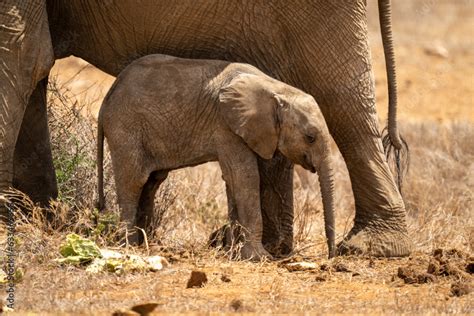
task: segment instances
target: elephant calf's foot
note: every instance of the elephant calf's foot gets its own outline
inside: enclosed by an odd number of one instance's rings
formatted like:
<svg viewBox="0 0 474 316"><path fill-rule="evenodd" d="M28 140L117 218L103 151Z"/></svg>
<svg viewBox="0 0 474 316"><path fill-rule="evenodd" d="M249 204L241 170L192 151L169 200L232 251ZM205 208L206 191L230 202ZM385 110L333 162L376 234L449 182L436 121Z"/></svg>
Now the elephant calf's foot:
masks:
<svg viewBox="0 0 474 316"><path fill-rule="evenodd" d="M236 240L240 240L238 236L240 232L239 230L235 231L235 235L232 235L232 231L229 225L225 225L214 231L210 236L208 245L211 247L217 248L219 247L227 250L233 247ZM265 250L270 253L272 258L281 258L286 257L291 253L293 248L292 241L291 237L286 239L281 238L277 235L275 236L267 237L267 241L264 245Z"/></svg>
<svg viewBox="0 0 474 316"><path fill-rule="evenodd" d="M399 257L408 256L411 252L413 247L412 243L409 239L406 231L389 231L375 232L369 229L359 229L353 228L352 230L337 247L337 253L340 255L348 255L353 254L368 255L378 257Z"/></svg>
<svg viewBox="0 0 474 316"><path fill-rule="evenodd" d="M242 260L260 261L264 259L268 259L272 260L273 258L271 254L270 256L270 253L266 251L261 243L255 243L245 242L240 251L240 255Z"/></svg>

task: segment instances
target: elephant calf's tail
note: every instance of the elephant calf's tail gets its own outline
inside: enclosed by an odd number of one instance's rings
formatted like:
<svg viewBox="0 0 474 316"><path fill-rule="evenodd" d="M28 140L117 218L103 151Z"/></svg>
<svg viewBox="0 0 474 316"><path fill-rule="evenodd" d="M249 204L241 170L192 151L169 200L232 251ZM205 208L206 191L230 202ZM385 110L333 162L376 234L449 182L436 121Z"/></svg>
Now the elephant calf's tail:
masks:
<svg viewBox="0 0 474 316"><path fill-rule="evenodd" d="M379 16L386 66L388 86L389 103L388 112L388 122L387 126L384 130L383 143L385 153L387 160L392 161L394 157L397 176L397 183L399 191L401 192L403 178L408 170L409 162L409 149L405 140L400 136L397 123L397 90L396 73L391 24L391 11L390 0L378 0L379 10Z"/></svg>
<svg viewBox="0 0 474 316"><path fill-rule="evenodd" d="M104 136L102 118L101 112L100 110L98 120L98 126L97 149L97 163L98 185L98 199L97 208L102 211L105 207L104 184L103 159L104 161Z"/></svg>

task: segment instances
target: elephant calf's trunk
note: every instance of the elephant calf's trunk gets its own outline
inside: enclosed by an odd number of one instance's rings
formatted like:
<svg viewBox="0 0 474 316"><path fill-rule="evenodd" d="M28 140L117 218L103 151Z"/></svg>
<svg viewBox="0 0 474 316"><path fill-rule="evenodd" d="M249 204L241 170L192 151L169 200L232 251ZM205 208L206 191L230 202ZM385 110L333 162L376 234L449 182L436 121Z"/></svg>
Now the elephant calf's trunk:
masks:
<svg viewBox="0 0 474 316"><path fill-rule="evenodd" d="M318 173L323 204L324 212L325 231L326 235L329 253L329 258L333 258L336 254L335 237L335 217L334 194L334 176L333 172L332 165L329 155L322 161Z"/></svg>

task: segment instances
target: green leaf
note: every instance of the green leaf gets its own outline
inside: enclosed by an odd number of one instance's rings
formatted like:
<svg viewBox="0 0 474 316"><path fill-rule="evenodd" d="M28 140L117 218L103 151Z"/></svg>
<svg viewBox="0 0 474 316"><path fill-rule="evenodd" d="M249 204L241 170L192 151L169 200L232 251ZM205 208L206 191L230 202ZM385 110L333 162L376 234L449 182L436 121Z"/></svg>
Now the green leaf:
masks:
<svg viewBox="0 0 474 316"><path fill-rule="evenodd" d="M78 264L88 262L95 258L100 258L101 254L99 249L97 245L92 241L86 238L84 238L76 234L70 234L66 236L66 241L60 248L60 254L65 258L57 259L56 261L61 263Z"/></svg>

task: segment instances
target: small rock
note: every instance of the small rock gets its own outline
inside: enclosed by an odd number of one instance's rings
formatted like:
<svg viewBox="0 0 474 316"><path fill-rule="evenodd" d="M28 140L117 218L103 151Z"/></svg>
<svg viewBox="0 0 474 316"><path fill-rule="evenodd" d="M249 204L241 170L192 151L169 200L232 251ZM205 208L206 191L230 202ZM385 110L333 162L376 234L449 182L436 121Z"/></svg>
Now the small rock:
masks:
<svg viewBox="0 0 474 316"><path fill-rule="evenodd" d="M121 259L125 256L119 252L113 250L107 249L100 249L100 252L103 259Z"/></svg>
<svg viewBox="0 0 474 316"><path fill-rule="evenodd" d="M472 287L471 285L467 283L457 282L458 283L453 283L451 286L451 294L454 296L460 297L461 296L466 295L472 292Z"/></svg>
<svg viewBox="0 0 474 316"><path fill-rule="evenodd" d="M161 270L169 265L168 261L164 257L160 256L151 256L146 258L145 259L145 260L149 266L150 271L157 271Z"/></svg>
<svg viewBox="0 0 474 316"><path fill-rule="evenodd" d="M204 272L200 271L192 271L190 278L187 283L187 288L198 288L203 287L208 280L206 275Z"/></svg>
<svg viewBox="0 0 474 316"><path fill-rule="evenodd" d="M303 271L314 270L318 267L316 263L310 262L295 262L293 263L289 263L285 265L286 269L290 272L299 271Z"/></svg>

